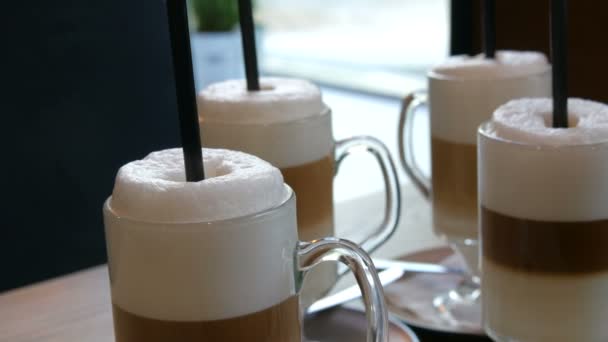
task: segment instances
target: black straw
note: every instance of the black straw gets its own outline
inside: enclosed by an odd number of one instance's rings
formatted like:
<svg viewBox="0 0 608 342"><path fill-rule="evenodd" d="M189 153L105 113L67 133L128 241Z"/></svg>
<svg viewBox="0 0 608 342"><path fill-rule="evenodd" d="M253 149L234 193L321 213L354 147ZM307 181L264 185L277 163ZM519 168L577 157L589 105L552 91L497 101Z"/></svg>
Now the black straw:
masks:
<svg viewBox="0 0 608 342"><path fill-rule="evenodd" d="M553 112L553 128L568 128L568 115L567 100L568 96L567 81L567 0L552 0L551 11L551 42L552 72Z"/></svg>
<svg viewBox="0 0 608 342"><path fill-rule="evenodd" d="M483 39L484 53L486 58L491 59L495 59L496 43L496 19L495 0L484 0L483 5Z"/></svg>
<svg viewBox="0 0 608 342"><path fill-rule="evenodd" d="M184 156L186 179L189 183L204 180L204 174L198 116L196 102L188 22L186 0L166 0L167 11L172 51L176 93L180 126L181 139Z"/></svg>
<svg viewBox="0 0 608 342"><path fill-rule="evenodd" d="M247 85L248 91L255 91L260 90L255 39L251 0L239 0L238 2L241 33L244 57Z"/></svg>

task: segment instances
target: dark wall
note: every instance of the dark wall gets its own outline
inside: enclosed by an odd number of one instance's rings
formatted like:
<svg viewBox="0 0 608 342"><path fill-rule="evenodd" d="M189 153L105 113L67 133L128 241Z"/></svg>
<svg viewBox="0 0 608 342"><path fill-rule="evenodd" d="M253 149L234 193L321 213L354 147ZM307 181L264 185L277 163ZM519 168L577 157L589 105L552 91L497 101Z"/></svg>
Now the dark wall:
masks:
<svg viewBox="0 0 608 342"><path fill-rule="evenodd" d="M593 0L572 0L567 2L569 7L568 30L568 53L569 85L570 96L589 98L597 101L608 102L608 91L604 90L603 82L608 76L608 68L605 63L608 58L608 45L603 43L608 10L608 2ZM497 14L496 43L498 49L537 50L550 54L550 27L549 14L551 0L513 0L503 1L497 0L496 5ZM458 46L468 47L466 40L467 34L470 40L471 53L477 53L481 51L481 0L452 0L454 6L471 7L471 29L461 29L457 38L463 40ZM452 10L459 15L456 21L464 21L466 26L467 10Z"/></svg>
<svg viewBox="0 0 608 342"><path fill-rule="evenodd" d="M1 184L0 291L104 262L105 248L101 209L103 201L110 195L116 170L125 162L145 156L149 151L178 145L174 88L165 13L162 0L47 1L43 0L29 0L5 3L0 14L0 113L2 120Z"/></svg>

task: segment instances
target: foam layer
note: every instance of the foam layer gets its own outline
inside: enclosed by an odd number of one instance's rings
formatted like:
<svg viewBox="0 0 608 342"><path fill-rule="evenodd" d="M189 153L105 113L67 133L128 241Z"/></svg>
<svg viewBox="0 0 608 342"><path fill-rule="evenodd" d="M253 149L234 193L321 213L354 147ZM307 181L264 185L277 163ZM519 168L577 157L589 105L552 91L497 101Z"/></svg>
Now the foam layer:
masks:
<svg viewBox="0 0 608 342"><path fill-rule="evenodd" d="M608 142L608 105L588 100L572 98L568 100L569 124L569 129L560 129L552 128L552 99L548 98L541 99L520 99L511 101L498 108L493 115L494 126L492 134L496 137L515 142L524 144L544 146L555 146L589 144L604 142Z"/></svg>
<svg viewBox="0 0 608 342"><path fill-rule="evenodd" d="M551 95L551 69L543 54L535 52L498 51L496 60L487 60L480 57L452 57L445 63L433 69L428 75L432 131L433 137L450 142L474 145L476 141L476 132L479 125L490 118L493 111L499 106L510 100L523 97L547 97Z"/></svg>
<svg viewBox="0 0 608 342"><path fill-rule="evenodd" d="M198 94L198 110L203 119L209 121L226 123L230 122L244 124L263 124L292 121L319 115L326 107L322 101L321 93L318 87L307 81L299 79L268 77L260 78L260 91L248 92L245 80L231 80L212 84Z"/></svg>
<svg viewBox="0 0 608 342"><path fill-rule="evenodd" d="M546 276L516 272L500 266L487 259L483 259L482 301L485 324L497 334L514 338L523 341L550 342L589 341L608 341L608 328L602 318L608 316L608 299L605 295L608 284L608 273L571 276Z"/></svg>
<svg viewBox="0 0 608 342"><path fill-rule="evenodd" d="M238 152L204 149L208 179L198 183L184 183L179 149L155 152L143 160L129 163L119 171L115 193L106 203L104 211L113 303L126 312L152 319L176 321L206 321L236 317L260 311L282 302L295 294L294 263L297 234L295 200L290 189L283 185L278 170L260 159ZM241 217L249 213L263 211L262 207L278 208L262 215ZM134 205L127 201L141 201ZM200 205L191 204L200 201Z"/></svg>
<svg viewBox="0 0 608 342"><path fill-rule="evenodd" d="M112 197L112 209L118 215L146 221L161 222L190 222L211 221L242 216L275 207L287 199L287 194L280 171L268 163L256 157L240 152L225 150L203 149L206 180L198 182L186 182L182 149L170 149L152 153L143 159L131 162L121 167L117 175Z"/></svg>
<svg viewBox="0 0 608 342"><path fill-rule="evenodd" d="M527 76L545 72L549 70L550 66L545 55L539 52L529 51L513 51L505 50L496 52L495 59L486 59L483 54L472 56L462 55L450 57L443 63L435 67L431 72L435 74L447 77L453 77L465 80L493 80L499 78L513 78Z"/></svg>
<svg viewBox="0 0 608 342"><path fill-rule="evenodd" d="M579 100L570 100L571 115L578 117L578 126L566 129L556 129L545 127L543 117L549 113L549 99L539 100L524 99L508 103L496 111L493 121L483 125L480 130L478 159L479 175L479 195L482 206L499 213L518 218L546 221L587 221L608 219L608 133L605 124L608 119L608 107L594 102Z"/></svg>

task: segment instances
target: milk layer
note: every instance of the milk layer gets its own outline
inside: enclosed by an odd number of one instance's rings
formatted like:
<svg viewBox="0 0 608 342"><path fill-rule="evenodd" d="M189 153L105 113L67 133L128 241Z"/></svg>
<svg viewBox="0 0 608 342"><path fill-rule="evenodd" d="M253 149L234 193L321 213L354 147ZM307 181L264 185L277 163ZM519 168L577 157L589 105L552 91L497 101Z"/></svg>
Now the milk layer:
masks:
<svg viewBox="0 0 608 342"><path fill-rule="evenodd" d="M603 318L608 316L608 298L605 293L608 288L608 272L573 275L545 275L515 271L499 265L484 257L482 261L483 281L482 302L486 327L490 327L497 335L515 337L522 341L544 342L603 341L608 340L608 327L603 322Z"/></svg>

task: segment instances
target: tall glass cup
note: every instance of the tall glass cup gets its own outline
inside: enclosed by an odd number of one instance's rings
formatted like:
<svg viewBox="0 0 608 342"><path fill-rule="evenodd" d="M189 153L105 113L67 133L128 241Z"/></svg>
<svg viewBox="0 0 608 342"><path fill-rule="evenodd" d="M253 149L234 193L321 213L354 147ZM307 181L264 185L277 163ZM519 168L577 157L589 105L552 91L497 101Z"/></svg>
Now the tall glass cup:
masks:
<svg viewBox="0 0 608 342"><path fill-rule="evenodd" d="M383 175L385 191L385 207L383 220L380 225L371 229L369 235L358 243L370 254L390 237L398 225L400 214L400 190L395 166L385 145L377 139L366 136L359 136L337 141L333 138L331 109L322 102L320 93L317 87L303 80L276 78L261 78L262 91L247 93L244 81L230 81L214 85L199 94L198 101L202 139L205 146L243 151L257 156L269 162L280 169L286 182L297 193L298 229L299 237L305 241L335 235L334 222L333 181L338 172L340 164L347 156L358 151L370 152L378 162ZM338 274L335 265L322 265L310 275L302 300L305 307L328 292L337 280Z"/></svg>
<svg viewBox="0 0 608 342"><path fill-rule="evenodd" d="M474 57L454 57L428 73L428 90L415 92L404 98L400 118L398 136L400 160L405 171L422 194L431 201L434 232L441 237L462 257L472 276L457 288L436 298L435 304L442 313L452 312L450 319L458 319L459 312L466 312L465 317L471 316L466 308L476 304L479 296L478 287L477 194L476 131L479 125L491 117L492 112L500 105L514 98L550 96L551 90L551 69L543 54L530 52L498 51L496 60L492 61ZM431 177L426 177L414 158L413 127L413 116L420 105L428 105L431 124Z"/></svg>
<svg viewBox="0 0 608 342"><path fill-rule="evenodd" d="M608 327L605 323L608 311L608 201L608 106L590 101L569 100L570 128L551 129L552 99L534 101L522 101L513 114L524 127L502 127L492 120L480 126L478 136L479 190L483 315L486 332L496 341L553 342L579 341L584 342L608 341ZM532 130L525 126L534 121L535 116L540 124ZM505 112L517 100L496 110Z"/></svg>
<svg viewBox="0 0 608 342"><path fill-rule="evenodd" d="M323 262L339 260L351 268L361 288L366 306L369 327L367 341L386 341L387 312L384 306L382 289L370 258L355 244L335 238L325 238L309 242L298 242L297 231L295 194L289 189L290 197L277 207L247 216L208 222L173 223L140 221L117 215L112 208L112 197L103 206L109 262L116 342L165 342L169 341L190 342L244 341L253 342L302 342L302 321L299 299L303 279L310 270Z"/></svg>

